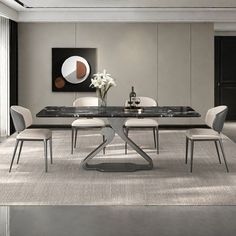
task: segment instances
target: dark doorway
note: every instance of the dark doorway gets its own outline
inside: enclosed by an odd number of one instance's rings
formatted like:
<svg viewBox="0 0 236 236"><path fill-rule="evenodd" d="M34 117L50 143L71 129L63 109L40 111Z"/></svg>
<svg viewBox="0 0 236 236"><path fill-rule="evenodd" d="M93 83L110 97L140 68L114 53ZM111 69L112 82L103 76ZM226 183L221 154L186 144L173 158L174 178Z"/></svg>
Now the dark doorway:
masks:
<svg viewBox="0 0 236 236"><path fill-rule="evenodd" d="M18 105L18 23L14 21L10 20L10 106L14 105ZM13 123L12 118L10 118L10 134L14 133L15 131Z"/></svg>
<svg viewBox="0 0 236 236"><path fill-rule="evenodd" d="M236 36L216 36L215 39L215 105L219 105L223 104L228 106L229 110L227 117L227 120L236 120Z"/></svg>

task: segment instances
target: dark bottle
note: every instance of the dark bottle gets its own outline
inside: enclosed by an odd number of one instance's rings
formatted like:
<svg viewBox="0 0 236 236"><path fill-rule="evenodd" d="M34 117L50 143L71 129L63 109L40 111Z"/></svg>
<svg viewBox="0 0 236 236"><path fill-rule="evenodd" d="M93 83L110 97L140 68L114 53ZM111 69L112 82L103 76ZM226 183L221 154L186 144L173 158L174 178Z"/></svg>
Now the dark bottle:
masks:
<svg viewBox="0 0 236 236"><path fill-rule="evenodd" d="M134 88L132 85L131 90L131 91L129 95L130 106L133 106L133 102L135 97L136 97L136 93L134 92Z"/></svg>
<svg viewBox="0 0 236 236"><path fill-rule="evenodd" d="M130 99L130 101L132 97L136 97L136 93L134 91L134 87L132 85L131 91L129 95Z"/></svg>

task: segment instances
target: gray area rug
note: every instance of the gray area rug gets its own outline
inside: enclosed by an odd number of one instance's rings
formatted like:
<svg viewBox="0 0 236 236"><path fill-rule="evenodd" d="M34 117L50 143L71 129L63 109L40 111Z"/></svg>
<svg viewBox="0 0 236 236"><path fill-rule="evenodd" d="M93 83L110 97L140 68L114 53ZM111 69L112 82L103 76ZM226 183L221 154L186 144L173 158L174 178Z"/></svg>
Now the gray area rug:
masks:
<svg viewBox="0 0 236 236"><path fill-rule="evenodd" d="M80 162L102 140L101 135L83 131L79 134L78 146L73 155L70 154L71 136L70 130L54 130L53 135L53 146L54 164L49 166L49 173L44 173L43 144L39 142L25 142L19 165L14 164L12 172L8 173L9 166L15 142L14 135L0 144L0 205L7 205L236 205L236 144L226 137L223 141L229 166L230 173L226 173L224 164L219 164L214 144L210 142L200 142L195 145L194 166L193 173L189 173L189 166L184 164L185 146L185 131L160 131L160 155L155 154L152 131L130 132L130 136L138 144L152 157L154 164L154 170L125 173L104 173L96 171L86 171L81 167ZM94 161L116 162L120 161L133 162L143 162L136 152L129 148L128 155L124 155L124 143L117 135L112 143L106 148L106 155L100 153Z"/></svg>

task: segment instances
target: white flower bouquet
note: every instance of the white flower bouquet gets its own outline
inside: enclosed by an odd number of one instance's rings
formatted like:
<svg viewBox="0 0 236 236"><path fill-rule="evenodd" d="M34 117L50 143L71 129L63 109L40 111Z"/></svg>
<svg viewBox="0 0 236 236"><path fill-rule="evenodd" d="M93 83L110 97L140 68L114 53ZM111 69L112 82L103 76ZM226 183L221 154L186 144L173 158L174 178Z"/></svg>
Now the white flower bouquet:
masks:
<svg viewBox="0 0 236 236"><path fill-rule="evenodd" d="M116 84L114 80L111 76L111 75L106 72L104 69L102 73L97 73L92 76L91 82L90 86L96 88L97 95L100 99L101 100L101 104L102 106L106 106L106 101L107 93L110 88L114 86L116 86Z"/></svg>

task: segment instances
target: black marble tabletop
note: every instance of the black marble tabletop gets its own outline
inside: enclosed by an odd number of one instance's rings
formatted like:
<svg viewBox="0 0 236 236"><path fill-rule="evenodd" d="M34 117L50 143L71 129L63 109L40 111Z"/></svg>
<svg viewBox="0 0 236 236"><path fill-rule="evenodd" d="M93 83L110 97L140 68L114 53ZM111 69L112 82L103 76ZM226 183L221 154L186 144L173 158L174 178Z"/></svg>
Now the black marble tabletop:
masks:
<svg viewBox="0 0 236 236"><path fill-rule="evenodd" d="M39 112L36 116L39 117L97 117L136 117L200 117L200 114L190 107L186 106L169 106L147 107L143 107L138 111L127 111L124 107L118 106L96 107L77 107L55 106L47 106Z"/></svg>

